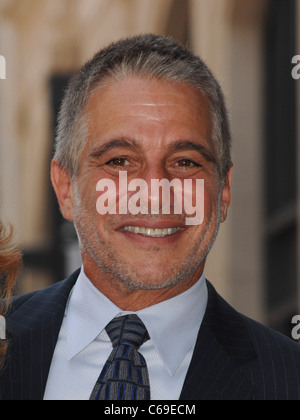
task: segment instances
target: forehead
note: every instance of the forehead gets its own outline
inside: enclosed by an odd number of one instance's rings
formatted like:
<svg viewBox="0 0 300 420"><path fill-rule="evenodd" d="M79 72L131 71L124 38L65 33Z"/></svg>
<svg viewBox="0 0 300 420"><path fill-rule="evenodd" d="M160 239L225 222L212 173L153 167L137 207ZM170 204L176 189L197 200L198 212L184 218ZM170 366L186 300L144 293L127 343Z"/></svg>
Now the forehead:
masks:
<svg viewBox="0 0 300 420"><path fill-rule="evenodd" d="M110 81L103 87L92 93L87 103L86 112L90 142L101 141L113 136L119 136L140 137L135 140L141 140L154 135L157 141L176 140L176 138L184 137L200 138L208 140L211 136L211 121L209 101L205 95L184 83L174 83L155 79L132 77L117 81Z"/></svg>

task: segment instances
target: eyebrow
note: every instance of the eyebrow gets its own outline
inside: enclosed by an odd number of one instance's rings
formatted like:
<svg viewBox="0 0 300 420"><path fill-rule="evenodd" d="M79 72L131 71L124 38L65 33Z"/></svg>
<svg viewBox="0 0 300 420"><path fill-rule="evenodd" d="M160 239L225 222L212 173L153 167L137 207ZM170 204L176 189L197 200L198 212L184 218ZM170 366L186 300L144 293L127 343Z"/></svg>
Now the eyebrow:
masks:
<svg viewBox="0 0 300 420"><path fill-rule="evenodd" d="M203 146L194 141L188 140L178 140L171 143L168 148L172 152L188 150L192 150L197 152L203 156L208 162L216 163L215 155L208 150ZM125 138L113 139L109 141L101 146L97 147L89 153L89 158L95 158L99 157L110 150L116 148L126 147L130 147L139 148L139 144L134 138Z"/></svg>
<svg viewBox="0 0 300 420"><path fill-rule="evenodd" d="M131 138L122 138L118 139L115 139L111 140L99 147L98 147L91 151L90 155L89 153L89 158L96 158L114 148L129 147L133 147L137 148L139 146L138 145L137 141Z"/></svg>
<svg viewBox="0 0 300 420"><path fill-rule="evenodd" d="M170 149L172 152L188 150L192 150L197 152L203 156L208 162L211 162L216 163L216 159L214 155L211 151L207 150L207 148L202 145L201 145L196 142L189 140L181 140L177 141L171 142Z"/></svg>

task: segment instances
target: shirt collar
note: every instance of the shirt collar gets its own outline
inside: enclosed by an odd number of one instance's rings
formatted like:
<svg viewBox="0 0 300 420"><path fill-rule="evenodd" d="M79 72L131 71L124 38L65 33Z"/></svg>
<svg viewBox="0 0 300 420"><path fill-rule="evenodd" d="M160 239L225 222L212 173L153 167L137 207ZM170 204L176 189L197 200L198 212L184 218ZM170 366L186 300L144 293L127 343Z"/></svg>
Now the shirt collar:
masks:
<svg viewBox="0 0 300 420"><path fill-rule="evenodd" d="M136 312L145 324L152 341L170 375L173 375L191 347L195 344L200 326L206 309L208 293L204 273L199 280L190 288L183 293L172 298ZM124 312L113 303L95 287L85 274L82 268L69 300L66 311L67 319L67 356L69 361L96 339L114 317L127 314L133 312Z"/></svg>

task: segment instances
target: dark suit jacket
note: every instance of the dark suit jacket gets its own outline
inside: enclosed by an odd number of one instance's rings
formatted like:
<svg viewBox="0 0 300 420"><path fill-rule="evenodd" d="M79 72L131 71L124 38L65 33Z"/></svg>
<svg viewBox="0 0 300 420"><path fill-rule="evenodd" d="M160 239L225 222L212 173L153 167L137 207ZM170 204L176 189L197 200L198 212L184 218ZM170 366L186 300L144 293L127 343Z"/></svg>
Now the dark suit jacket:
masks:
<svg viewBox="0 0 300 420"><path fill-rule="evenodd" d="M300 345L288 338L238 313L219 296L212 285L208 282L209 299L207 309L199 332L195 349L181 394L182 400L213 400L217 399L232 400L292 400L300 399ZM0 377L0 393L4 400L39 400L43 397L52 358L69 294L78 276L78 270L68 278L46 289L21 296L14 299L10 315L6 318L11 343L5 370Z"/></svg>

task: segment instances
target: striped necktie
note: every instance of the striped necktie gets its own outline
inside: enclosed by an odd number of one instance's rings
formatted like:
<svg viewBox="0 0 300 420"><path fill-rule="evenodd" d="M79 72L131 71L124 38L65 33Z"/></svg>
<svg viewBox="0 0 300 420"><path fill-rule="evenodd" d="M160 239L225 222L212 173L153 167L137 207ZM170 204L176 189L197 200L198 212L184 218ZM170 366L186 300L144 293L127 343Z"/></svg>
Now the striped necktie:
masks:
<svg viewBox="0 0 300 420"><path fill-rule="evenodd" d="M140 318L136 314L124 316L115 318L107 325L106 330L112 343L113 349L108 359L105 364L92 392L90 400L150 400L150 388L148 372L146 362L142 354L138 352L139 347L150 338L146 328Z"/></svg>

